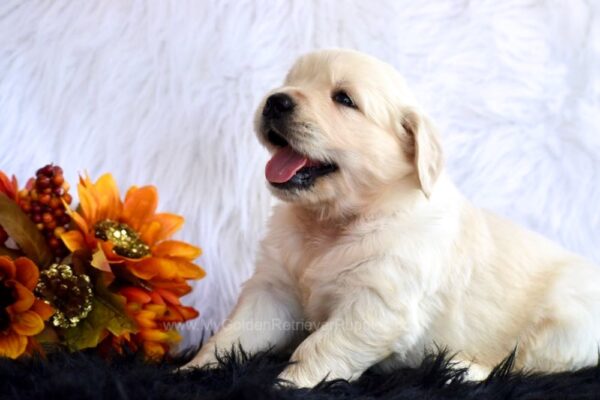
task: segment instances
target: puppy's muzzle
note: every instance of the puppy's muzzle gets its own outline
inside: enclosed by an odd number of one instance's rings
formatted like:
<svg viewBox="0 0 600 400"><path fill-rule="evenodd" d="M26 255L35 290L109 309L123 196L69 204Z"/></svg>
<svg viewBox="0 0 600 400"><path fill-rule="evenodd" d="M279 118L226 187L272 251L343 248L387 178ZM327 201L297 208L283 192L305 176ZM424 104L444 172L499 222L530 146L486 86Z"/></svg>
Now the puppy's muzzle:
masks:
<svg viewBox="0 0 600 400"><path fill-rule="evenodd" d="M293 99L288 95L284 93L276 93L267 98L262 114L265 118L273 120L278 119L286 115L290 115L295 106Z"/></svg>

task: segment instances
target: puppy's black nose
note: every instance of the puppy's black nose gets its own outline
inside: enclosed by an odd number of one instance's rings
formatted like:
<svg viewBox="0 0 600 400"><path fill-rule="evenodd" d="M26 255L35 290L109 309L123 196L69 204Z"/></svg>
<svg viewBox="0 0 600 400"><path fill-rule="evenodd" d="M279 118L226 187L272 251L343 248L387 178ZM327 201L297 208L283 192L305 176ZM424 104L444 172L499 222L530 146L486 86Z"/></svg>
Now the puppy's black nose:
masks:
<svg viewBox="0 0 600 400"><path fill-rule="evenodd" d="M279 118L282 116L291 112L295 106L295 104L290 96L284 93L277 93L270 96L266 101L265 106L263 110L263 116L268 118L275 119Z"/></svg>

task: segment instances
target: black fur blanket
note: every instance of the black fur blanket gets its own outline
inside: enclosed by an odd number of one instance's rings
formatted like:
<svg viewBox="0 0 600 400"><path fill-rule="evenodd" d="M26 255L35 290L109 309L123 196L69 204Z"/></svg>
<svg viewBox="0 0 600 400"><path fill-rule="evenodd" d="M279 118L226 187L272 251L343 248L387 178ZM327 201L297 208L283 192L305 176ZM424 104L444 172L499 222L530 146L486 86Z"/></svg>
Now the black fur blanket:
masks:
<svg viewBox="0 0 600 400"><path fill-rule="evenodd" d="M49 356L47 360L36 358L18 361L0 359L0 399L7 399L147 399L339 399L587 399L600 399L600 366L574 372L546 375L510 374L511 358L499 365L487 381L479 383L463 382L461 371L453 370L445 354L433 355L427 358L420 367L412 369L405 368L383 375L368 370L357 382L336 381L324 383L313 389L292 389L280 387L276 384L276 377L287 363L283 358L268 354L252 356L225 357L218 369L177 372L176 364L164 363L157 365L146 364L136 355L122 356L106 362L91 354L70 354L58 352Z"/></svg>

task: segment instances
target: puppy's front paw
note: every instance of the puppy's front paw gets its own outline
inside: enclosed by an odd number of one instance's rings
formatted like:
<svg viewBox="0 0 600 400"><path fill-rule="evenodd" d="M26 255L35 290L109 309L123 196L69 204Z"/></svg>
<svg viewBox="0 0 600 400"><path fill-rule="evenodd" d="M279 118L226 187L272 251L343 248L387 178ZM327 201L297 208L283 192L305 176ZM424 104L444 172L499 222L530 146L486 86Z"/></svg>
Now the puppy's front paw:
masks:
<svg viewBox="0 0 600 400"><path fill-rule="evenodd" d="M282 381L278 385L285 387L312 388L322 380L320 379L316 379L308 374L304 373L301 368L298 367L298 365L291 365L286 368L277 378Z"/></svg>
<svg viewBox="0 0 600 400"><path fill-rule="evenodd" d="M487 379L492 369L476 364L471 364L468 368L465 377L466 380L475 382L480 381Z"/></svg>
<svg viewBox="0 0 600 400"><path fill-rule="evenodd" d="M457 360L455 363L455 368L463 368L467 370L464 376L465 380L474 382L486 380L489 375L491 371L491 368L483 366L479 364L462 360Z"/></svg>
<svg viewBox="0 0 600 400"><path fill-rule="evenodd" d="M198 353L192 360L180 369L186 370L192 368L204 368L202 367L210 368L214 368L218 366L218 361L216 357L214 349L205 348Z"/></svg>

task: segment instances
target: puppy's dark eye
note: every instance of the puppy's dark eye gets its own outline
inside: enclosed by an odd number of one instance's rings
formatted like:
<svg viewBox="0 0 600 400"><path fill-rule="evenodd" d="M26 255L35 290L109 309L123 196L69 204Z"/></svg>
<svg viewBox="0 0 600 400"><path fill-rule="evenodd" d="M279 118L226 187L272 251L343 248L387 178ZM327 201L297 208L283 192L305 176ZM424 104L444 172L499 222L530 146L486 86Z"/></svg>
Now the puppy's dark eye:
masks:
<svg viewBox="0 0 600 400"><path fill-rule="evenodd" d="M348 95L345 91L339 91L333 94L332 100L336 102L347 107L354 108L356 109L357 107L353 101Z"/></svg>

